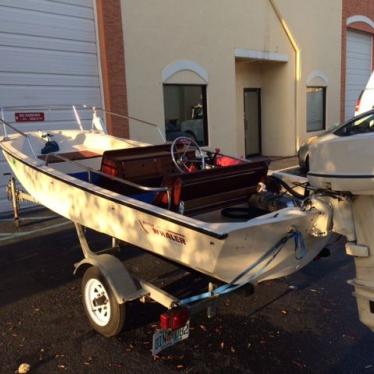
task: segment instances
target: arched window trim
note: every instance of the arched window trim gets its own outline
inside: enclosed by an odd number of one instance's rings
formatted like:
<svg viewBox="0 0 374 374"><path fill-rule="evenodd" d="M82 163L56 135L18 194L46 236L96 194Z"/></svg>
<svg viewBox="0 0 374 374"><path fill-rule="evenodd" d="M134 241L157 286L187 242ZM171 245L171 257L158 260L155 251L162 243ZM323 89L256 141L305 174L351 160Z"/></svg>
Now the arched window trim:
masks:
<svg viewBox="0 0 374 374"><path fill-rule="evenodd" d="M316 79L321 79L323 82L323 86L328 86L328 79L326 74L319 70L313 70L308 76L306 81L306 85L309 86L313 86L314 84L313 80L314 81Z"/></svg>
<svg viewBox="0 0 374 374"><path fill-rule="evenodd" d="M351 25L351 24L360 22L369 25L374 31L374 21L369 18L369 17L362 15L353 15L355 16L348 17L346 23L347 26Z"/></svg>
<svg viewBox="0 0 374 374"><path fill-rule="evenodd" d="M186 71L190 71L196 74L207 84L208 82L208 72L200 65L192 61L186 60L179 60L165 67L162 71L162 79L163 83L167 82L169 79L179 72Z"/></svg>

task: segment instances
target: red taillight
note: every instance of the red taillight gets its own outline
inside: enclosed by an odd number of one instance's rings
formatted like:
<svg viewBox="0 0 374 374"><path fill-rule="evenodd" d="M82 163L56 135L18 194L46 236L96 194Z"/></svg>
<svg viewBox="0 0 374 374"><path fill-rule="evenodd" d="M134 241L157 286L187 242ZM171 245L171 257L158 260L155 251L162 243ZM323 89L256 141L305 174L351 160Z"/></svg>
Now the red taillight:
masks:
<svg viewBox="0 0 374 374"><path fill-rule="evenodd" d="M189 319L189 312L187 308L174 308L176 309L171 309L170 311L163 313L160 316L160 328L164 330L168 329L175 330L176 330L186 325L186 324Z"/></svg>

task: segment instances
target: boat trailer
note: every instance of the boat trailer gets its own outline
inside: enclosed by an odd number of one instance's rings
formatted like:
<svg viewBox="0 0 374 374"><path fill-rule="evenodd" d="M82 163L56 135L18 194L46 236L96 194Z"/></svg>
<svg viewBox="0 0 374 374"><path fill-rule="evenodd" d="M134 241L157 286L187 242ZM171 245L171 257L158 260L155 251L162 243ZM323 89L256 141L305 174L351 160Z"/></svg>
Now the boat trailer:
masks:
<svg viewBox="0 0 374 374"><path fill-rule="evenodd" d="M316 144L311 147L311 165L307 178L297 178L287 173L272 173L277 178L285 181L283 197L288 191L292 195L299 194L302 203L290 209L298 213L291 218L298 223L301 219L299 213L313 211L310 234L315 238L327 238L331 231L346 237L346 254L354 257L357 278L348 282L354 287L360 321L374 331L374 255L372 249L374 245L374 232L372 228L372 218L374 214L374 177L372 163L372 136L358 136L354 133L337 135L332 139L321 143L321 150ZM73 218L84 258L75 265L75 274L83 274L82 283L82 294L84 309L93 328L104 336L112 336L118 334L124 324L126 303L137 299L142 302L155 301L167 308L167 312L161 314L159 328L153 336L153 355L157 355L161 350L188 337L190 316L197 311L207 307L208 316L213 316L217 301L235 291L246 286L250 287L262 280L261 278L289 241L294 241L294 251L291 245L287 261L303 259L306 251L302 234L292 225L282 226L282 232L276 234L277 243L265 242L272 248L261 248L261 255L238 275L231 275L226 281L236 277L229 282L218 284L209 281L208 290L199 294L182 298L178 298L152 283L139 279L129 271L115 255L119 248L118 239L113 239L111 248L98 252L92 251L86 237L85 229L78 221L77 215ZM15 179L11 178L8 189L8 194L12 204L16 226L20 224L20 201L38 203L31 196L17 188ZM360 116L354 124L365 131L374 129L374 112ZM25 138L31 149L32 156L36 158L27 134L0 119L1 122ZM5 149L5 154L16 163L22 164ZM282 215L276 211L272 217L282 221ZM309 261L313 260L314 253L304 257ZM346 157L347 149L356 157ZM151 188L138 185L127 181L134 187ZM292 271L300 269L297 263L292 267ZM28 176L23 173L24 181L29 181ZM296 189L304 190L303 197ZM122 218L126 215L127 210L123 209ZM184 203L181 210L177 213L184 213ZM179 153L186 156L186 150ZM54 177L47 175L46 180ZM161 187L165 192L168 187ZM204 158L198 159L204 163ZM87 168L89 177L91 171ZM255 223L253 231L257 230ZM94 229L99 230L97 224Z"/></svg>
<svg viewBox="0 0 374 374"><path fill-rule="evenodd" d="M268 250L256 263L251 264L230 283L218 284L210 281L205 292L181 299L167 292L153 283L140 279L133 275L115 255L120 251L119 241L113 237L111 247L99 252L92 251L87 241L85 229L80 223L74 222L84 259L74 265L74 274L82 275L82 299L85 312L93 328L102 335L109 337L118 334L124 325L126 303L137 300L144 303L157 302L168 310L161 314L159 325L153 336L152 354L156 355L164 349L189 337L190 316L205 309L209 319L215 315L218 301L244 287L252 293L257 280L282 250L283 246L290 240L294 241L296 258L305 252L302 238L297 231L291 230ZM325 223L333 231L347 237L346 254L354 258L356 266L357 278L347 282L355 288L360 320L370 328L374 330L374 287L370 279L372 264L370 244L374 237L366 238L366 233L371 233L371 221L364 217L371 217L374 210L374 200L369 196L354 197L349 194L315 190L311 188L312 192L325 199L324 207L330 210L334 219ZM15 178L11 178L8 187L8 195L13 207L15 224L19 226L21 222L19 206L21 202L38 203L29 195L17 187ZM302 189L303 178L280 172L277 176L298 189ZM251 277L244 283L241 278L251 272Z"/></svg>
<svg viewBox="0 0 374 374"><path fill-rule="evenodd" d="M74 274L82 277L81 291L84 309L91 326L98 332L107 337L115 336L122 330L125 320L125 313L126 303L137 300L143 303L156 302L168 310L161 314L158 327L153 335L152 353L154 356L166 348L189 337L190 325L190 316L205 310L208 318L214 317L216 313L218 302L239 289L245 289L245 295L253 294L256 281L278 255L289 240L294 240L295 246L295 256L303 256L306 249L300 236L297 231L290 231L261 257L255 263L251 264L230 283L217 284L217 280L208 279L206 291L195 295L179 298L150 282L139 278L130 272L117 256L121 250L120 242L116 238L112 238L112 245L108 248L98 251L93 251L90 246L86 234L86 228L77 222L72 222L76 230L83 256L82 260L74 264ZM38 204L35 198L18 188L15 177L10 177L7 189L8 197L12 204L15 225L19 228L21 224L20 203L25 202ZM254 272L249 280L243 281L244 275Z"/></svg>

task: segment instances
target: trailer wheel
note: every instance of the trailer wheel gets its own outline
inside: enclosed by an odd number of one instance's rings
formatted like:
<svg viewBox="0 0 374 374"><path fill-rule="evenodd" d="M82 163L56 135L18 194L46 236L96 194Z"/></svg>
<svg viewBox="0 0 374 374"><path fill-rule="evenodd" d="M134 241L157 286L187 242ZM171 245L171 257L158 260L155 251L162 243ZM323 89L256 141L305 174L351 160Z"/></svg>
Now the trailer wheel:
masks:
<svg viewBox="0 0 374 374"><path fill-rule="evenodd" d="M87 316L92 327L101 334L107 337L115 336L122 330L125 318L125 304L119 304L116 299L110 286L100 271L97 267L90 267L85 271L82 281L82 291L83 305Z"/></svg>

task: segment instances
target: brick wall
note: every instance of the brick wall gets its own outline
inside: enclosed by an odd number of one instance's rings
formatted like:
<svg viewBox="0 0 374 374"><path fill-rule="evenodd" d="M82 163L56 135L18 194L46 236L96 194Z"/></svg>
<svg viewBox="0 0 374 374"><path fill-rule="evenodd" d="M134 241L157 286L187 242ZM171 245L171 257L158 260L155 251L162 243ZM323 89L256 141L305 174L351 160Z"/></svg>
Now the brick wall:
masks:
<svg viewBox="0 0 374 374"><path fill-rule="evenodd" d="M345 104L345 94L346 72L346 54L347 32L348 29L353 29L373 34L374 36L374 29L365 23L358 22L352 24L348 26L346 24L348 18L352 16L358 15L365 16L369 18L374 21L374 0L343 0L342 30L342 49L341 72L341 101L340 110L341 120L345 119L344 118ZM372 61L374 62L374 42L373 45L373 57ZM374 64L373 67L374 70Z"/></svg>
<svg viewBox="0 0 374 374"><path fill-rule="evenodd" d="M126 78L124 48L124 41L122 28L121 9L120 0L96 0L98 29L103 87L105 109L120 114L128 114L127 99ZM109 134L121 137L129 137L129 127L128 120L106 115L106 122Z"/></svg>

